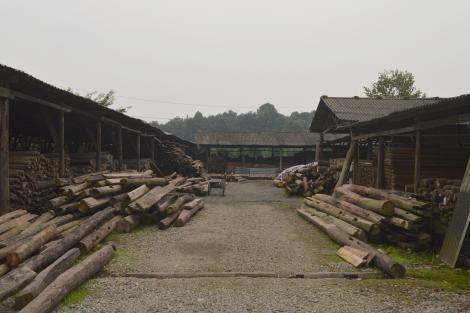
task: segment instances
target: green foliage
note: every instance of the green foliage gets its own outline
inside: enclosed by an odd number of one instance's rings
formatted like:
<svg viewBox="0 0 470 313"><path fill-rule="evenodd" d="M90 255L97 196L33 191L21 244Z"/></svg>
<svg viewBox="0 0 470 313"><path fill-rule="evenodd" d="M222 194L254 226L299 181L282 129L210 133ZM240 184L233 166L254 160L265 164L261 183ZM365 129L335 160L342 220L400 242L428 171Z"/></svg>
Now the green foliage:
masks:
<svg viewBox="0 0 470 313"><path fill-rule="evenodd" d="M187 140L194 140L198 130L229 132L307 132L315 111L309 112L293 112L290 116L286 116L278 112L273 104L267 103L260 106L255 113L251 111L246 113L238 114L236 112L230 111L215 115L211 115L206 117L200 112L196 112L194 116L185 118L177 117L172 119L163 125L156 122L150 123L163 130L174 134Z"/></svg>
<svg viewBox="0 0 470 313"><path fill-rule="evenodd" d="M115 92L112 90L110 90L106 93L95 91L86 94L84 97L92 100L100 105L105 107L109 107L113 105L115 100ZM129 108L130 110L131 106L126 106L128 107L120 107L114 110L121 113L126 113ZM79 96L81 95L77 92L73 91L73 89L69 87L65 90L67 91L77 95Z"/></svg>
<svg viewBox="0 0 470 313"><path fill-rule="evenodd" d="M409 72L396 69L397 70L391 70L380 72L377 82L372 83L371 87L364 87L365 94L369 97L377 97L381 96L386 97L396 97L413 98L426 97L425 93L419 90L414 86L415 82L414 75Z"/></svg>
<svg viewBox="0 0 470 313"><path fill-rule="evenodd" d="M448 267L440 267L438 268L412 268L407 270L407 277L420 280L426 282L425 286L428 286L432 288L441 288L451 290L470 290L470 274L464 270L460 269L452 269Z"/></svg>
<svg viewBox="0 0 470 313"><path fill-rule="evenodd" d="M74 290L67 295L63 301L63 305L66 306L71 306L77 304L82 301L86 299L88 297L94 294L95 292L91 290L88 286L88 283L85 283L85 284Z"/></svg>

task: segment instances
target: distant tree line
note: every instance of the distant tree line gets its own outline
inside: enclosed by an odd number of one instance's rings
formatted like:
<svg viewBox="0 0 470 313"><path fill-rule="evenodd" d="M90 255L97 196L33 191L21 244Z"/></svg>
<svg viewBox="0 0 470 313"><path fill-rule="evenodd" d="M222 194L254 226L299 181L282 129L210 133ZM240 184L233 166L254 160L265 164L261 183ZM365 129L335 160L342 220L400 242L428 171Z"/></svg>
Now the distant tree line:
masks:
<svg viewBox="0 0 470 313"><path fill-rule="evenodd" d="M155 121L150 124L163 130L174 134L186 140L194 140L196 134L199 130L227 132L307 132L315 112L293 112L288 116L282 114L277 111L274 105L267 103L262 105L254 112L243 113L239 114L230 110L226 112L215 115L205 116L199 111L195 113L193 117L187 117L183 118L179 117L174 118L165 123L161 124Z"/></svg>

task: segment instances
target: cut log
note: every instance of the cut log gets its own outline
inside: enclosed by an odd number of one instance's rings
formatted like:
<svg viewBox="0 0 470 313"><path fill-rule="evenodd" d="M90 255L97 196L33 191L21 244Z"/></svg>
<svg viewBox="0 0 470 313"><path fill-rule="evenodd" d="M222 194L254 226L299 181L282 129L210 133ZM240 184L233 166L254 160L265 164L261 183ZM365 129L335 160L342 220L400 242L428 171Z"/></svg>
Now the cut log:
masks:
<svg viewBox="0 0 470 313"><path fill-rule="evenodd" d="M400 208L395 208L394 210L395 216L404 219L413 223L419 223L423 222L423 218L410 212Z"/></svg>
<svg viewBox="0 0 470 313"><path fill-rule="evenodd" d="M97 172L91 173L76 177L75 176L72 180L74 184L80 184L84 182L88 179L94 176L102 175L103 174L109 172L107 171L101 171Z"/></svg>
<svg viewBox="0 0 470 313"><path fill-rule="evenodd" d="M141 185L141 186L127 193L124 199L124 201L126 201L128 203L132 202L140 198L150 191L150 190L147 185Z"/></svg>
<svg viewBox="0 0 470 313"><path fill-rule="evenodd" d="M122 233L129 233L131 232L141 224L141 215L129 215L119 220L115 226L116 231Z"/></svg>
<svg viewBox="0 0 470 313"><path fill-rule="evenodd" d="M60 196L49 200L47 204L48 209L54 209L65 204L69 202L69 200L64 196Z"/></svg>
<svg viewBox="0 0 470 313"><path fill-rule="evenodd" d="M58 216L69 214L77 211L79 206L79 202L71 202L73 203L68 203L60 206L54 209L54 213L57 217Z"/></svg>
<svg viewBox="0 0 470 313"><path fill-rule="evenodd" d="M372 235L376 235L380 233L380 226L370 221L354 215L346 211L340 209L327 203L311 197L312 198L305 198L304 203L309 206L342 220L364 230Z"/></svg>
<svg viewBox="0 0 470 313"><path fill-rule="evenodd" d="M387 218L387 220L388 223L395 226L406 230L410 230L414 228L414 224L411 222L407 220L397 217L391 217Z"/></svg>
<svg viewBox="0 0 470 313"><path fill-rule="evenodd" d="M111 179L106 179L105 182L106 185L120 185L121 183L121 178L113 178Z"/></svg>
<svg viewBox="0 0 470 313"><path fill-rule="evenodd" d="M144 172L124 172L108 173L102 175L107 179L114 178L150 178L153 173L153 171L152 170L148 170Z"/></svg>
<svg viewBox="0 0 470 313"><path fill-rule="evenodd" d="M406 269L387 255L367 244L346 234L333 224L325 222L320 218L312 216L312 220L315 224L318 227L330 237L334 241L339 245L350 246L357 249L365 251L369 253L368 259L373 261L373 264L381 270L394 278L401 278L405 275Z"/></svg>
<svg viewBox="0 0 470 313"><path fill-rule="evenodd" d="M96 230L82 239L79 243L78 246L83 254L84 253L91 251L94 247L104 239L115 229L116 225L123 218L119 216L116 216L102 225Z"/></svg>
<svg viewBox="0 0 470 313"><path fill-rule="evenodd" d="M355 215L363 218L375 223L380 224L387 218L383 216L371 211L367 210L356 205L348 202L336 199L328 195L321 194L317 194L313 196L313 197L319 200L323 201Z"/></svg>
<svg viewBox="0 0 470 313"><path fill-rule="evenodd" d="M363 196L375 199L391 201L395 206L408 211L413 212L416 210L425 210L430 208L430 203L423 202L412 199L408 199L382 190L373 188L356 185L345 185L345 187L353 192L363 195Z"/></svg>
<svg viewBox="0 0 470 313"><path fill-rule="evenodd" d="M51 225L46 228L33 236L26 242L17 247L13 252L9 253L6 257L6 262L10 267L14 267L38 250L39 248L57 235L57 228L53 225Z"/></svg>
<svg viewBox="0 0 470 313"><path fill-rule="evenodd" d="M112 186L107 186L96 188L92 188L90 191L91 196L97 198L113 195L120 193L124 190L121 189L123 189L121 185L110 185Z"/></svg>
<svg viewBox="0 0 470 313"><path fill-rule="evenodd" d="M0 264L0 277L1 277L7 273L10 269L10 267L6 264Z"/></svg>
<svg viewBox="0 0 470 313"><path fill-rule="evenodd" d="M368 252L361 250L348 246L344 246L339 249L336 253L337 255L355 267L362 267L366 265L367 263L367 258L369 254Z"/></svg>
<svg viewBox="0 0 470 313"><path fill-rule="evenodd" d="M29 227L20 233L23 235L32 235L37 233L37 229L41 228L40 227L40 225L44 224L54 218L54 214L51 212L47 212L42 214L41 214Z"/></svg>
<svg viewBox="0 0 470 313"><path fill-rule="evenodd" d="M83 190L89 187L90 187L90 183L86 181L80 184L66 186L62 188L63 193L68 199L72 199L76 196Z"/></svg>
<svg viewBox="0 0 470 313"><path fill-rule="evenodd" d="M361 229L354 226L344 221L310 207L302 203L301 208L297 210L298 215L305 219L307 222L314 223L310 219L311 216L315 216L319 217L323 219L327 222L333 223L347 234L352 236L365 242L367 239L365 232Z"/></svg>
<svg viewBox="0 0 470 313"><path fill-rule="evenodd" d="M110 201L112 199L108 197L106 198L101 198L97 199L92 197L90 197L80 200L79 209L80 212L85 213L105 207Z"/></svg>
<svg viewBox="0 0 470 313"><path fill-rule="evenodd" d="M192 217L194 215L201 209L204 207L204 203L202 199L200 198L199 198L183 205L183 208L181 212L177 218L175 222L175 226L180 227L184 226Z"/></svg>
<svg viewBox="0 0 470 313"><path fill-rule="evenodd" d="M28 213L26 210L17 210L10 212L0 216L0 225L8 221L19 217Z"/></svg>
<svg viewBox="0 0 470 313"><path fill-rule="evenodd" d="M24 222L28 222L38 217L37 216L37 215L27 213L16 218L10 220L0 225L0 234L9 230L15 227L24 223Z"/></svg>
<svg viewBox="0 0 470 313"><path fill-rule="evenodd" d="M176 186L179 182L184 181L183 177L173 179L169 185L162 187L159 186L152 189L147 193L143 196L135 201L132 206L132 210L137 210L144 213L148 211L159 201L165 196L175 190Z"/></svg>
<svg viewBox="0 0 470 313"><path fill-rule="evenodd" d="M120 179L120 183L124 186L129 187L137 187L145 184L149 187L164 186L168 184L169 180L166 178L155 177L153 178L124 178Z"/></svg>
<svg viewBox="0 0 470 313"><path fill-rule="evenodd" d="M169 206L173 204L176 200L179 197L176 195L169 195L165 198L164 198L157 203L158 211L161 213L165 212Z"/></svg>
<svg viewBox="0 0 470 313"><path fill-rule="evenodd" d="M60 304L67 294L77 288L90 278L100 271L113 257L114 247L110 244L105 246L98 251L94 253L78 264L72 267L60 275L35 298L25 307L19 312L23 313L45 313L50 312Z"/></svg>
<svg viewBox="0 0 470 313"><path fill-rule="evenodd" d="M24 230L28 228L31 224L31 223L27 221L23 221L19 223L15 226L15 227L5 232L0 235L0 242L2 242L12 238L19 234ZM2 245L0 244L1 247L3 247L6 245Z"/></svg>
<svg viewBox="0 0 470 313"><path fill-rule="evenodd" d="M34 271L26 267L19 267L10 271L6 274L0 278L0 302L11 296L18 290L24 287L28 284L36 277L37 273Z"/></svg>
<svg viewBox="0 0 470 313"><path fill-rule="evenodd" d="M36 276L31 283L30 283L23 289L15 295L15 305L18 310L24 307L35 298L50 284L62 273L72 266L75 261L77 260L80 255L80 249L75 248L68 251Z"/></svg>
<svg viewBox="0 0 470 313"><path fill-rule="evenodd" d="M365 209L370 210L385 216L393 216L394 212L394 207L395 207L393 203L387 200L379 200L367 198L355 193L344 187L335 187L335 193L340 199L351 203L359 206Z"/></svg>
<svg viewBox="0 0 470 313"><path fill-rule="evenodd" d="M166 212L167 215L170 215L178 211L179 210L187 203L194 200L195 198L196 197L192 194L184 194L180 196L179 196L177 200L172 204L167 207L166 210L162 211L159 209L160 212Z"/></svg>
<svg viewBox="0 0 470 313"><path fill-rule="evenodd" d="M158 222L157 225L160 230L164 230L170 227L178 217L181 211L178 211L166 217Z"/></svg>
<svg viewBox="0 0 470 313"><path fill-rule="evenodd" d="M94 230L100 224L106 220L110 219L115 213L116 209L112 207L109 207L101 211L100 211L89 217L80 224L75 231L69 234L59 241L58 243L43 251L37 255L30 258L23 263L23 265L36 271L40 271L78 243L82 238Z"/></svg>

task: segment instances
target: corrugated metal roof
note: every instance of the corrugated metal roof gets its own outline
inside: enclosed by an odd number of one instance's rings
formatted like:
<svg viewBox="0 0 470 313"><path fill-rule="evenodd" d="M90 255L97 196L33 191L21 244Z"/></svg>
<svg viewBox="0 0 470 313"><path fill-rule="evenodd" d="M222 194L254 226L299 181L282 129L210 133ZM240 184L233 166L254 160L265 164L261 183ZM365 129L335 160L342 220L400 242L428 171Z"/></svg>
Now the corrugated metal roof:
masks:
<svg viewBox="0 0 470 313"><path fill-rule="evenodd" d="M225 146L261 146L266 147L270 146L275 147L282 146L289 147L298 147L313 146L320 138L320 133L290 133L286 132L282 133L268 132L258 132L254 133L242 132L215 132L199 131L196 136L196 143L200 145ZM326 134L325 140L329 140L338 138L343 135Z"/></svg>
<svg viewBox="0 0 470 313"><path fill-rule="evenodd" d="M438 102L440 98L371 98L349 97L329 97L323 96L321 99L311 124L310 130L314 132L321 132L327 129L355 122L362 122L385 116L395 112L423 106Z"/></svg>

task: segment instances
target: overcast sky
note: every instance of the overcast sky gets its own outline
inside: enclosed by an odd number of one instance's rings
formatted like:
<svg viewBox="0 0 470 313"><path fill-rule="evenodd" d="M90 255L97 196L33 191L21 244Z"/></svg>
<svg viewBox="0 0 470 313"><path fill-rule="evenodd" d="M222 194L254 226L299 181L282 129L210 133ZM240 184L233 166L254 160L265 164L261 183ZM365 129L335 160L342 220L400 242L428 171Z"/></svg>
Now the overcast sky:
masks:
<svg viewBox="0 0 470 313"><path fill-rule="evenodd" d="M175 116L193 115L198 109L205 114L219 113L229 109L239 112L254 110L261 104L271 102L285 115L293 111L309 111L315 108L321 95L338 96L363 95L362 86L375 80L378 72L387 69L406 69L415 75L417 87L426 92L428 96L453 96L470 92L470 1L381 0L307 1L242 0L128 1L118 0L42 1L0 0L0 63L22 70L55 86L71 87L79 92L116 90L118 105L131 105L130 115L146 120L164 121Z"/></svg>

